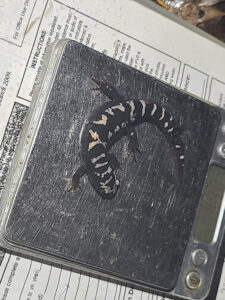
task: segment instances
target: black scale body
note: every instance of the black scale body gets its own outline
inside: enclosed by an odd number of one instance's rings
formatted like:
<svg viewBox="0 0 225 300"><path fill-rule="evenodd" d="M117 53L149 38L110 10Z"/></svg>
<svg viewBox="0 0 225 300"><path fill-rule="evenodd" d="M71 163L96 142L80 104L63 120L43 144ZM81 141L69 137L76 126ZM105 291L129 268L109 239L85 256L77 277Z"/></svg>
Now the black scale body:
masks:
<svg viewBox="0 0 225 300"><path fill-rule="evenodd" d="M80 143L81 151L80 153L83 164L73 175L71 189L75 190L81 177L86 173L92 186L99 195L105 199L110 199L114 198L119 187L119 181L116 175L116 171L119 167L119 163L114 155L110 151L111 147L124 136L128 136L129 140L129 150L134 153L139 151L136 131L134 128L144 122L152 123L160 129L167 139L175 155L177 161L179 177L182 177L184 164L184 144L181 137L180 130L175 121L172 115L167 112L166 109L148 100L126 100L119 94L115 88L106 83L97 81L93 79L99 85L96 89L105 94L112 100L96 108L83 125L80 135Z"/></svg>

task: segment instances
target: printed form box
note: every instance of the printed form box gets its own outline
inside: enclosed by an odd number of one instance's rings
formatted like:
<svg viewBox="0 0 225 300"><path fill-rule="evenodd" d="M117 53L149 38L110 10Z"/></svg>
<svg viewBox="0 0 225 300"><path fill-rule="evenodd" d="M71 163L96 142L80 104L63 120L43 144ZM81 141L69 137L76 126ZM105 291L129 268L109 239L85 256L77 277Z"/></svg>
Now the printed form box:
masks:
<svg viewBox="0 0 225 300"><path fill-rule="evenodd" d="M181 83L180 88L192 94L200 97L205 98L205 95L209 76L205 73L201 72L201 71L194 68L188 65L185 65L184 68Z"/></svg>
<svg viewBox="0 0 225 300"><path fill-rule="evenodd" d="M0 12L1 16L0 21L0 39L6 40L8 42L20 47L22 46L25 35L28 28L29 21L36 3L36 0L13 0L11 1L1 1ZM6 27L5 24L9 24Z"/></svg>
<svg viewBox="0 0 225 300"><path fill-rule="evenodd" d="M214 78L212 78L210 88L209 101L210 101L215 104L223 108L225 108L225 83Z"/></svg>

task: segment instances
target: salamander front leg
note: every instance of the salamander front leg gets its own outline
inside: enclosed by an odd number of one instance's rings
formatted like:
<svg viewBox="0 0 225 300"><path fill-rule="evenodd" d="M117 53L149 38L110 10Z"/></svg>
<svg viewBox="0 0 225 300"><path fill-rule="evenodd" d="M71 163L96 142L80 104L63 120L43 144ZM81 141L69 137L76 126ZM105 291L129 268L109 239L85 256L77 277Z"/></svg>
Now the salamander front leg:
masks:
<svg viewBox="0 0 225 300"><path fill-rule="evenodd" d="M118 102L125 101L124 97L121 95L119 93L116 88L111 85L107 82L101 81L99 81L94 78L91 79L97 84L97 88L92 88L92 90L100 91L99 92L105 95L112 101Z"/></svg>
<svg viewBox="0 0 225 300"><path fill-rule="evenodd" d="M87 171L85 166L83 165L79 167L73 175L71 180L70 181L67 185L66 187L66 191L70 191L72 190L73 194L77 188L78 188L80 179Z"/></svg>
<svg viewBox="0 0 225 300"><path fill-rule="evenodd" d="M115 170L119 169L120 168L120 164L116 157L113 153L107 153L107 157L110 164L113 168Z"/></svg>
<svg viewBox="0 0 225 300"><path fill-rule="evenodd" d="M134 128L130 128L126 131L128 131L128 139L129 137L128 150L129 152L133 153L134 159L136 163L137 161L136 154L141 152L139 148L137 134Z"/></svg>

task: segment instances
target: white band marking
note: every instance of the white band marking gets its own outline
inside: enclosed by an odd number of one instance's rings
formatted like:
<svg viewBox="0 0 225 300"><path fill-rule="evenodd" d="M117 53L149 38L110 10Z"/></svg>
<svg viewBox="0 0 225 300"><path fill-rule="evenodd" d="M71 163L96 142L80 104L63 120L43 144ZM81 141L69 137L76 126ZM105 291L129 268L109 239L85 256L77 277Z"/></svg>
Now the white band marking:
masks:
<svg viewBox="0 0 225 300"><path fill-rule="evenodd" d="M119 103L119 104L111 107L112 110L117 109L118 109L123 112L125 111L125 108L122 103Z"/></svg>
<svg viewBox="0 0 225 300"><path fill-rule="evenodd" d="M153 116L157 108L157 106L154 102L153 108L151 112L152 117Z"/></svg>
<svg viewBox="0 0 225 300"><path fill-rule="evenodd" d="M111 115L115 115L113 111L112 112L112 108L109 108L105 110L105 112Z"/></svg>
<svg viewBox="0 0 225 300"><path fill-rule="evenodd" d="M175 128L172 128L168 129L168 132L172 132L174 129Z"/></svg>
<svg viewBox="0 0 225 300"><path fill-rule="evenodd" d="M108 133L108 138L109 140L112 136L112 132L110 130Z"/></svg>
<svg viewBox="0 0 225 300"><path fill-rule="evenodd" d="M96 157L97 158L93 158L92 157L91 162L94 163L101 158L102 158L106 157L105 153L102 153L102 154Z"/></svg>
<svg viewBox="0 0 225 300"><path fill-rule="evenodd" d="M162 114L160 118L158 119L161 120L164 118L165 114L165 110L166 109L162 108Z"/></svg>
<svg viewBox="0 0 225 300"><path fill-rule="evenodd" d="M97 121L93 121L94 124L105 125L107 124L107 121L108 119L106 115L101 115L102 119Z"/></svg>
<svg viewBox="0 0 225 300"><path fill-rule="evenodd" d="M133 121L135 120L134 114L135 106L133 101L130 101L128 102L131 108L130 115L130 120Z"/></svg>
<svg viewBox="0 0 225 300"><path fill-rule="evenodd" d="M145 101L141 100L140 101L142 105L142 118L144 116L146 108L146 104Z"/></svg>
<svg viewBox="0 0 225 300"><path fill-rule="evenodd" d="M95 168L99 168L108 164L108 162L103 162L105 163L97 163L95 166Z"/></svg>
<svg viewBox="0 0 225 300"><path fill-rule="evenodd" d="M107 170L103 173L101 175L102 179L106 174L110 174L112 172L112 168L109 166Z"/></svg>

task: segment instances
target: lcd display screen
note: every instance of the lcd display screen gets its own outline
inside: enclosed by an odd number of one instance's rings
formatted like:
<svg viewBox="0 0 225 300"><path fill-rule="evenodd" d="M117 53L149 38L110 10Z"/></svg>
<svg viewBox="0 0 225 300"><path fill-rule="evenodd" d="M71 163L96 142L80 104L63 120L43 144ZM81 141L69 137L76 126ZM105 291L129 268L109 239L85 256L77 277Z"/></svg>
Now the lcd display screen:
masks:
<svg viewBox="0 0 225 300"><path fill-rule="evenodd" d="M202 199L196 221L194 229L194 237L199 241L207 243L211 243L216 241L223 216L225 199L224 195L225 187L225 173L224 169L215 165L212 165L209 170L208 175L206 181Z"/></svg>

